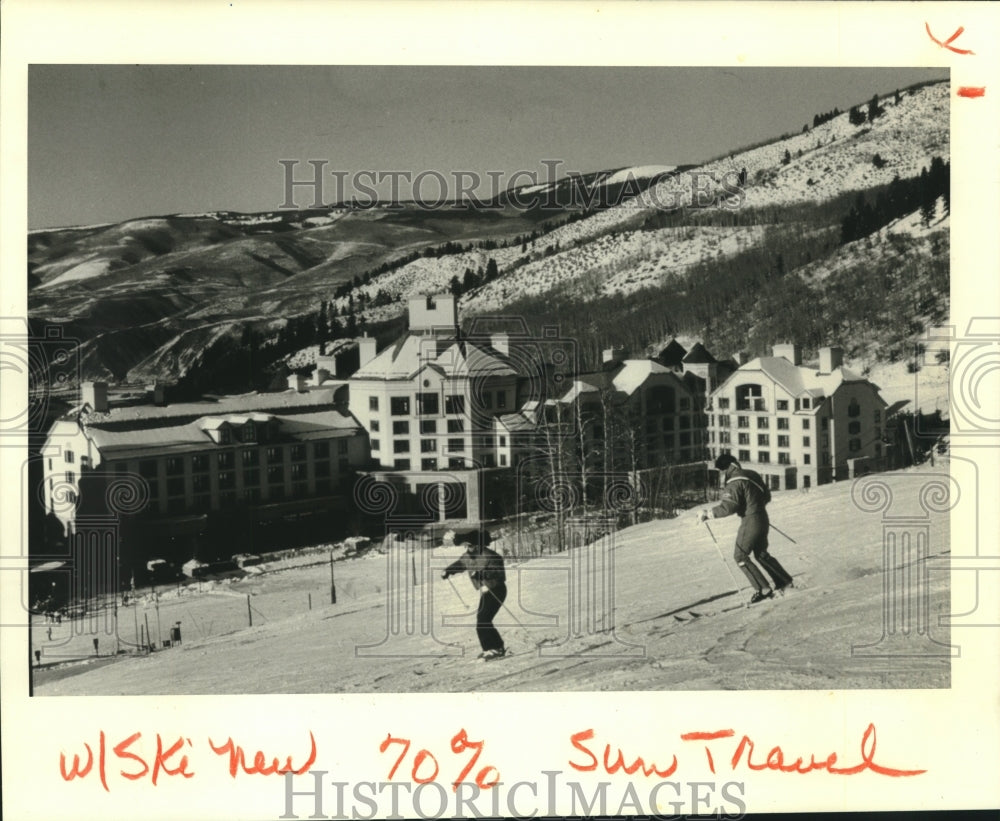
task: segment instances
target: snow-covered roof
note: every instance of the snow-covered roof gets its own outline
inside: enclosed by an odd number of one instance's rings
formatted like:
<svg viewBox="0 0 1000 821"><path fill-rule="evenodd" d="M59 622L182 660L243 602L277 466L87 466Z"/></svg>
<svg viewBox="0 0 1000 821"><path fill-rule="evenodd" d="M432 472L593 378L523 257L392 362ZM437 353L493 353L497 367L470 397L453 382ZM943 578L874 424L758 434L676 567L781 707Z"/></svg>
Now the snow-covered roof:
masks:
<svg viewBox="0 0 1000 821"><path fill-rule="evenodd" d="M657 362L648 359L624 360L622 369L614 376L613 385L615 389L631 396L637 389L643 385L650 376L658 374L665 374L673 376L672 370Z"/></svg>
<svg viewBox="0 0 1000 821"><path fill-rule="evenodd" d="M199 450L232 447L232 445L217 445L205 430L211 428L203 423L212 423L213 419L200 419L187 424L120 430L93 427L88 430L89 437L98 448L104 459L138 458ZM354 418L333 410L325 410L275 418L280 422L278 442L290 440L303 441L352 435L361 429Z"/></svg>
<svg viewBox="0 0 1000 821"><path fill-rule="evenodd" d="M858 382L867 382L877 391L878 387L851 369L841 366L828 373L821 373L817 369L803 366L796 366L785 357L756 357L739 368L729 379L757 370L763 373L794 397L806 395L816 398L832 395L843 383Z"/></svg>
<svg viewBox="0 0 1000 821"><path fill-rule="evenodd" d="M329 405L333 403L333 390L321 389L307 392L299 392L292 390L270 393L253 393L220 397L215 400L171 403L163 406L146 404L116 407L111 407L107 412L84 411L81 418L89 426L99 426L125 422L138 422L187 417L219 416L269 411L278 413L296 409Z"/></svg>
<svg viewBox="0 0 1000 821"><path fill-rule="evenodd" d="M412 379L422 368L430 366L446 377L465 377L489 375L497 376L516 375L516 371L509 365L502 354L484 345L474 344L470 342L432 336L408 335L385 349L353 375L352 379Z"/></svg>

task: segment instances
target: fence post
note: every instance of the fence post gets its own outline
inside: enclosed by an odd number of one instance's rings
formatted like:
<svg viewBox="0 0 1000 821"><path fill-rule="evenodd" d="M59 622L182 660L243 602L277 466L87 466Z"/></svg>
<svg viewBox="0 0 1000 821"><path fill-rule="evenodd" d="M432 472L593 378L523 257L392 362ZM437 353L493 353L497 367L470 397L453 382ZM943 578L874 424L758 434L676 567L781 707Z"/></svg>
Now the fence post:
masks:
<svg viewBox="0 0 1000 821"><path fill-rule="evenodd" d="M311 593L312 592L308 593L308 608L311 612L312 606L312 600Z"/></svg>
<svg viewBox="0 0 1000 821"><path fill-rule="evenodd" d="M331 604L335 604L337 603L334 573L334 569L333 554L331 549L330 556L330 586Z"/></svg>
<svg viewBox="0 0 1000 821"><path fill-rule="evenodd" d="M250 602L250 596L248 593L247 598L247 604L248 612L249 626L252 627L253 625L252 614L252 610Z"/></svg>

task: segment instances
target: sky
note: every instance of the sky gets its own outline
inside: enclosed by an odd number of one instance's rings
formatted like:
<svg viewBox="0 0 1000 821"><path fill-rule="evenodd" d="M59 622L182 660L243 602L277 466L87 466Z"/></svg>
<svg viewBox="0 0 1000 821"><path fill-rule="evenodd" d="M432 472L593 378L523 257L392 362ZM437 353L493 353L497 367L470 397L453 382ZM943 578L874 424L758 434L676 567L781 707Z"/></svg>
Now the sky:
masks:
<svg viewBox="0 0 1000 821"><path fill-rule="evenodd" d="M441 174L454 190L456 171L478 174L484 181L475 194L485 197L507 186L517 171L536 175L540 183L551 178L546 161L559 161L558 175L641 165L695 164L811 123L814 114L847 107L920 81L947 78L947 69L895 68L794 68L306 66L32 65L29 70L28 131L29 228L114 222L145 216L225 210L253 212L279 209L286 201L286 170L279 160L298 160L294 179L312 179L311 159L324 161L324 202L355 193L349 183L365 170L425 173L421 195L436 198ZM292 198L302 208L314 204L313 189L297 187ZM389 181L377 187L381 197L390 194ZM339 190L334 171L343 174L344 188ZM402 196L413 193L401 182ZM516 182L531 183L523 173Z"/></svg>

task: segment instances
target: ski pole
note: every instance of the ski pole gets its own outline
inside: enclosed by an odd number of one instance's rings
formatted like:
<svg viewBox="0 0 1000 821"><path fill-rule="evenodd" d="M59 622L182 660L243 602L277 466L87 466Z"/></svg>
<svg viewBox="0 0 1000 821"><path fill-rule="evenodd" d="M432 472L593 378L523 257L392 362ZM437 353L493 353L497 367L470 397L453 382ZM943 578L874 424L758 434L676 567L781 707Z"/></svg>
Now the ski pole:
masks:
<svg viewBox="0 0 1000 821"><path fill-rule="evenodd" d="M797 542L781 530L772 524L769 523L770 528L774 530L794 544L797 544Z"/></svg>
<svg viewBox="0 0 1000 821"><path fill-rule="evenodd" d="M712 539L721 561L727 570L733 583L737 593L741 590L740 586L721 552L718 542L706 520L705 524Z"/></svg>
<svg viewBox="0 0 1000 821"><path fill-rule="evenodd" d="M457 588L454 584L449 576L447 579L453 590L465 608L468 609L468 606L464 599L461 595Z"/></svg>

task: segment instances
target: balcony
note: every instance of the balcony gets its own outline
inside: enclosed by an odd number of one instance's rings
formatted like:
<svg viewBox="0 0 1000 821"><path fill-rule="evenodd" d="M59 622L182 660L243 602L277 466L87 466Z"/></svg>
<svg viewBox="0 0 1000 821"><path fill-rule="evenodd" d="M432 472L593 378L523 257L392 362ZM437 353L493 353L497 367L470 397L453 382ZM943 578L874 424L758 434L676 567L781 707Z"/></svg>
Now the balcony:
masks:
<svg viewBox="0 0 1000 821"><path fill-rule="evenodd" d="M748 398L750 399L741 400L736 403L736 407L737 411L745 411L764 412L768 411L766 401L762 398Z"/></svg>

